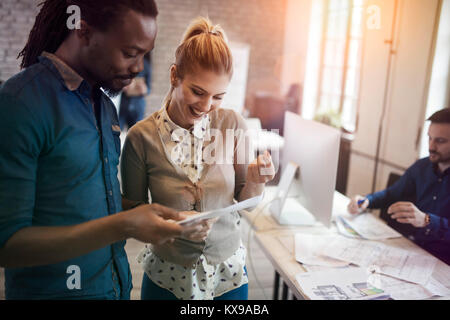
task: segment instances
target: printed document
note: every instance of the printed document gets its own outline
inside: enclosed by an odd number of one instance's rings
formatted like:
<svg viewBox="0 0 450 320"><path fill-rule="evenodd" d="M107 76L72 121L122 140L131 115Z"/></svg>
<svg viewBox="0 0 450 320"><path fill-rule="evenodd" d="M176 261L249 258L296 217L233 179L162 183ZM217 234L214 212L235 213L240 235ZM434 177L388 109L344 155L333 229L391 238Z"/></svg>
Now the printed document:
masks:
<svg viewBox="0 0 450 320"><path fill-rule="evenodd" d="M261 195L248 199L225 208L208 211L193 215L181 221L176 222L181 225L189 224L203 220L219 217L233 212L250 208L257 206L260 203L264 196L264 192Z"/></svg>
<svg viewBox="0 0 450 320"><path fill-rule="evenodd" d="M362 267L368 267L374 272L380 273L408 281L421 284L427 283L431 276L437 261L436 258L420 254L412 253L406 250L401 249L389 246L382 243L365 240L361 240L351 239L340 236L336 236L334 240L322 248L321 254L340 260L348 261Z"/></svg>
<svg viewBox="0 0 450 320"><path fill-rule="evenodd" d="M375 287L366 281L370 274L363 268L350 268L346 269L333 269L329 271L323 271L300 273L296 275L296 279L302 290L310 299L315 300L371 300L388 299L390 295L383 290Z"/></svg>

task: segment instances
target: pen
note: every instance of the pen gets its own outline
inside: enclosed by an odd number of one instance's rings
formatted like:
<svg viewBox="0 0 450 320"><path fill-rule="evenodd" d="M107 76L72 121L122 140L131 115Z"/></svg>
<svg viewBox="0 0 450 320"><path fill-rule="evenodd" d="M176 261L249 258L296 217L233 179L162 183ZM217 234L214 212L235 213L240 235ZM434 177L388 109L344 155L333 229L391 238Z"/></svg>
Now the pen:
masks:
<svg viewBox="0 0 450 320"><path fill-rule="evenodd" d="M367 198L365 198L361 200L357 200L359 201L357 202L358 206L359 206L364 203Z"/></svg>

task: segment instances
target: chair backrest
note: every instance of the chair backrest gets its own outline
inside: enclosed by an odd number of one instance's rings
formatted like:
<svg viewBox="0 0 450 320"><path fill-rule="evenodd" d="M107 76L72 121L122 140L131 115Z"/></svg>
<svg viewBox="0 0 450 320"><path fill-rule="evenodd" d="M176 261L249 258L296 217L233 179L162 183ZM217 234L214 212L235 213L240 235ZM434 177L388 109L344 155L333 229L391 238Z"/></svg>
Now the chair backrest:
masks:
<svg viewBox="0 0 450 320"><path fill-rule="evenodd" d="M388 207L392 204L391 202L388 206L381 208L380 213L380 218L386 221L388 225L400 233L404 236L407 237L411 235L415 232L415 227L409 224L405 224L397 222L396 220L391 218L389 214L387 213ZM401 175L394 173L391 172L388 179L387 188L393 185L396 181L400 179ZM414 201L414 199L401 199L401 201Z"/></svg>

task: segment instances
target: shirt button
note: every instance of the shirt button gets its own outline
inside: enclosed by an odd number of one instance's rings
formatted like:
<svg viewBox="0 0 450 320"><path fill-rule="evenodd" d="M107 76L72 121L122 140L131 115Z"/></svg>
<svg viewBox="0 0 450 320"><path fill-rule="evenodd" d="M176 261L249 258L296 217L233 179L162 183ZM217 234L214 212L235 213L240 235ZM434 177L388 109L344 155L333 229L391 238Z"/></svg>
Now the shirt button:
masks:
<svg viewBox="0 0 450 320"><path fill-rule="evenodd" d="M435 196L433 196L433 200L436 200L438 198Z"/></svg>
<svg viewBox="0 0 450 320"><path fill-rule="evenodd" d="M105 163L108 163L108 158L106 156L104 160L105 160Z"/></svg>
<svg viewBox="0 0 450 320"><path fill-rule="evenodd" d="M438 182L442 182L442 179L440 178L439 177Z"/></svg>
<svg viewBox="0 0 450 320"><path fill-rule="evenodd" d="M113 193L111 192L113 191L109 191L109 194L111 197Z"/></svg>

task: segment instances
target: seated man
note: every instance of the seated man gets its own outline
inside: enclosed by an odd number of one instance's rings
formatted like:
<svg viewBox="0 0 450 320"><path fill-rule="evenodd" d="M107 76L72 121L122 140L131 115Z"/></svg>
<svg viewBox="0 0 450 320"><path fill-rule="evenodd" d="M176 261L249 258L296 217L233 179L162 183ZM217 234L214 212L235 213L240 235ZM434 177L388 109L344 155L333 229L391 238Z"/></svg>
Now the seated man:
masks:
<svg viewBox="0 0 450 320"><path fill-rule="evenodd" d="M446 108L435 113L429 119L431 123L428 133L429 137L429 157L418 160L410 167L406 171L400 179L389 188L363 197L359 195L353 197L348 206L348 212L355 214L367 208L377 209L387 207L390 217L400 223L409 224L414 227L409 237L414 242L446 263L450 265L450 231L449 227L450 211L450 109Z"/></svg>

